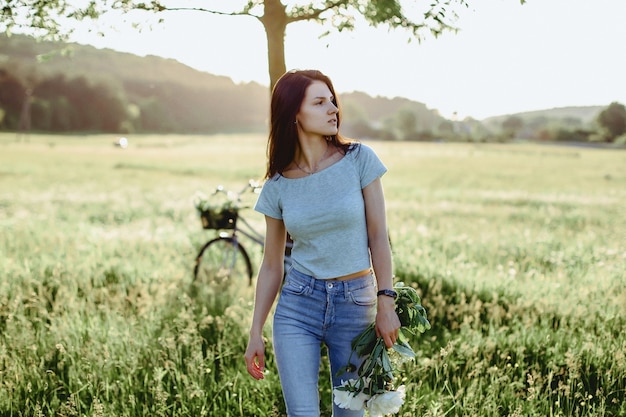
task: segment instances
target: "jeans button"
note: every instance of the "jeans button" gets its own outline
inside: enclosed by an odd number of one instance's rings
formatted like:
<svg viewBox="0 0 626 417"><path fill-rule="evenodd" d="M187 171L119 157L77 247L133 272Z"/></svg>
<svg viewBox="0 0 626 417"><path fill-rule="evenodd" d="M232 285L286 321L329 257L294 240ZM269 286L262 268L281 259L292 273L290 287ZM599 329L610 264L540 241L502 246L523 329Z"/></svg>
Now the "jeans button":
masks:
<svg viewBox="0 0 626 417"><path fill-rule="evenodd" d="M327 286L329 288L333 288L333 284L332 283L328 283Z"/></svg>

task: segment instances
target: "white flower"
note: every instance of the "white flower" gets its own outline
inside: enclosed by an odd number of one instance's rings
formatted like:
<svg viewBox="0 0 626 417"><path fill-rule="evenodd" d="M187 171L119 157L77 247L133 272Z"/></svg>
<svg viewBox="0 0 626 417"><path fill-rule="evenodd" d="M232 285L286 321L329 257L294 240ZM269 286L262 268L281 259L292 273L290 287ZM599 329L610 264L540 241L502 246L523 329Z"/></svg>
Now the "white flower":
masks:
<svg viewBox="0 0 626 417"><path fill-rule="evenodd" d="M405 393L405 386L401 385L394 391L388 391L382 394L375 395L367 401L367 407L371 417L381 417L390 414L394 414L398 413L404 401Z"/></svg>
<svg viewBox="0 0 626 417"><path fill-rule="evenodd" d="M394 349L390 349L389 352L389 357L395 369L399 368L405 364L411 362L415 360L415 357L410 356L406 354L402 353L399 352Z"/></svg>
<svg viewBox="0 0 626 417"><path fill-rule="evenodd" d="M352 390L350 389L355 387L357 381L353 379L348 380L350 381L342 382L341 386L333 389L334 399L335 404L344 409L357 410L361 410L364 408L366 401L370 398L369 395L363 393L362 391Z"/></svg>

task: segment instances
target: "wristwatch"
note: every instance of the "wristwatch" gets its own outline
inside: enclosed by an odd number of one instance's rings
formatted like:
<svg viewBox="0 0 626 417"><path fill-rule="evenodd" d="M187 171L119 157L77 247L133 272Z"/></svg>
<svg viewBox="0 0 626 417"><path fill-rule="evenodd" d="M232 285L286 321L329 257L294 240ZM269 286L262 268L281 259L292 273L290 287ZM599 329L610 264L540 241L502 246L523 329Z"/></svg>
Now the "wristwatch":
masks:
<svg viewBox="0 0 626 417"><path fill-rule="evenodd" d="M389 289L382 289L384 290L380 290L377 292L377 296L381 296L382 295L390 297L394 299L396 299L398 295L396 291Z"/></svg>

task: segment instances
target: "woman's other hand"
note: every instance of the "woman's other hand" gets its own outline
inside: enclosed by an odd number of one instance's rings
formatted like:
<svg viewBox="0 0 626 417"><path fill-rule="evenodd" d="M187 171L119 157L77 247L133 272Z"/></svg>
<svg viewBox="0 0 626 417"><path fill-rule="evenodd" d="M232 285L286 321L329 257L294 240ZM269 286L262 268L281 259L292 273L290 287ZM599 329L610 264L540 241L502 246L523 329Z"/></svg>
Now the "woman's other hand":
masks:
<svg viewBox="0 0 626 417"><path fill-rule="evenodd" d="M257 380L264 379L265 359L265 345L262 336L258 336L251 336L245 353L245 360L248 373Z"/></svg>

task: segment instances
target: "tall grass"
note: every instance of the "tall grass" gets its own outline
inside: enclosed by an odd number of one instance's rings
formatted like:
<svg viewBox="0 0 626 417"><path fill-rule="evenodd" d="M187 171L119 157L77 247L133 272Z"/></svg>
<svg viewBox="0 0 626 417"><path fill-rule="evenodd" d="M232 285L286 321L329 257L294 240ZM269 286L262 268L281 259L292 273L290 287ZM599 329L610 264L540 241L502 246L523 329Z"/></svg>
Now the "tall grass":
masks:
<svg viewBox="0 0 626 417"><path fill-rule="evenodd" d="M18 143L12 135L0 137L0 416L282 416L284 408L271 352L271 329L267 325L268 373L264 382L248 378L242 359L252 307L253 291L243 280L228 287L193 288L191 271L197 250L212 234L202 229L190 200L196 191L210 192L218 183L234 190L263 175L265 164L265 139L257 136L144 136L131 139L129 149L115 148L112 137L33 136ZM626 416L626 315L626 153L613 150L526 145L429 144L370 142L390 169L384 180L397 279L418 286L434 328L413 341L419 358L402 369L409 392L401 416ZM330 384L325 378L320 385L324 416L330 415ZM262 217L250 210L244 216L262 228ZM257 264L261 255L259 248L248 246Z"/></svg>

